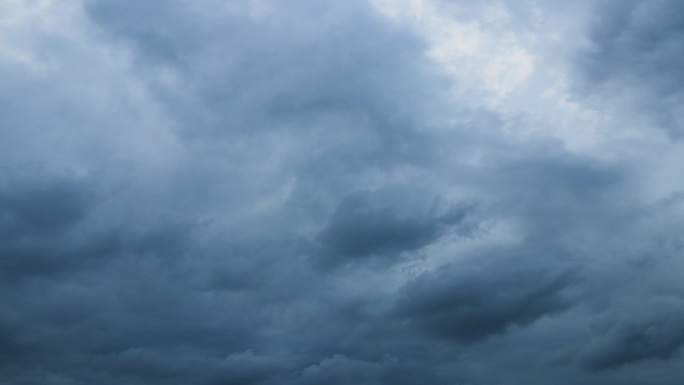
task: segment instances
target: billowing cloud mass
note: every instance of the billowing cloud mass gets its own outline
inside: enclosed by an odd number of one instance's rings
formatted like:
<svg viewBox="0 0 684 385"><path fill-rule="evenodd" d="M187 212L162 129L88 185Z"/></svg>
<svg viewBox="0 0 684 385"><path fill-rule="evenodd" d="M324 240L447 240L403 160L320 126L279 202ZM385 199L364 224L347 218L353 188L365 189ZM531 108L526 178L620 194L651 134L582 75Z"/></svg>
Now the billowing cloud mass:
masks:
<svg viewBox="0 0 684 385"><path fill-rule="evenodd" d="M312 385L680 384L684 374L684 191L682 134L684 130L684 83L682 3L672 0L546 2L540 1L347 0L343 1L105 0L4 0L0 8L0 383L12 385L160 384L245 385L301 384Z"/></svg>

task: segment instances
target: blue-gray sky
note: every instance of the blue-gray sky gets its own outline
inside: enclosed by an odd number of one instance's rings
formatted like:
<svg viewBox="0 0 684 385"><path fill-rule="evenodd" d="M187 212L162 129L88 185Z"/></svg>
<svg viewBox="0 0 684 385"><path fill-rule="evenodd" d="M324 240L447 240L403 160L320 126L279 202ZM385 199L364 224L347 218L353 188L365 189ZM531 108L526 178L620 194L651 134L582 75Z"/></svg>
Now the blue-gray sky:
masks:
<svg viewBox="0 0 684 385"><path fill-rule="evenodd" d="M0 9L0 383L12 385L274 385L278 384L333 385L551 385L679 385L684 377L684 149L684 8L678 0L581 0L567 4L537 0L342 0L156 0L3 0Z"/></svg>

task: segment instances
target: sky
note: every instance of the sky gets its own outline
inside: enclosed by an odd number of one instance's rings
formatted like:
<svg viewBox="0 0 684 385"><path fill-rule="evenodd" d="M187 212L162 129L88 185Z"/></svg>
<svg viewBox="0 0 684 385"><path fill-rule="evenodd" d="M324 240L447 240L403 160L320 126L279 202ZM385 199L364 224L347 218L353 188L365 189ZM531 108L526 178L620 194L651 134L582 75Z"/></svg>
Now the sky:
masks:
<svg viewBox="0 0 684 385"><path fill-rule="evenodd" d="M581 0L570 2L534 0L69 0L2 0L0 12L0 383L11 385L411 385L679 385L684 377L684 144L684 2L673 0Z"/></svg>

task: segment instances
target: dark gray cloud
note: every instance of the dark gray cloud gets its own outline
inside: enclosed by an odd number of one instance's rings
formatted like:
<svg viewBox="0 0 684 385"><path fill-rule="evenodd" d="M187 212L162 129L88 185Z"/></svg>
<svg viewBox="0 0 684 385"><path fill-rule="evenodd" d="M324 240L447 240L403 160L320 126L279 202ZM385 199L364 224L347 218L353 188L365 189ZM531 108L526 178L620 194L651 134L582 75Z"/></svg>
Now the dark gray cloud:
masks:
<svg viewBox="0 0 684 385"><path fill-rule="evenodd" d="M58 233L66 230L81 219L87 211L88 205L85 187L69 181L47 181L43 180L33 181L19 181L15 179L7 182L3 189L5 193L0 198L0 205L3 221L3 234L10 239L25 236L41 236Z"/></svg>
<svg viewBox="0 0 684 385"><path fill-rule="evenodd" d="M572 283L572 275L567 272L558 272L526 266L524 271L520 271L516 266L518 258L522 259L530 256L519 256L510 260L501 261L494 266L471 266L467 265L447 266L434 273L423 274L404 288L397 306L397 313L408 320L413 325L438 338L446 338L466 343L476 342L492 335L503 333L512 326L524 327L544 316L552 315L568 308L572 301L562 292Z"/></svg>
<svg viewBox="0 0 684 385"><path fill-rule="evenodd" d="M394 190L387 191L360 191L343 198L318 237L327 264L339 264L345 261L375 257L399 259L403 253L413 252L434 242L446 232L463 235L474 231L474 225L465 223L466 214L472 208L465 204L454 207L440 207L440 202L435 198L429 207L423 202L426 191L405 192Z"/></svg>
<svg viewBox="0 0 684 385"><path fill-rule="evenodd" d="M596 326L600 333L590 346L585 356L586 365L593 370L617 369L626 365L637 364L645 360L670 360L684 343L684 330L682 322L681 300L676 298L655 298L651 303L643 304L630 304L635 309L624 309L620 312L609 312Z"/></svg>
<svg viewBox="0 0 684 385"><path fill-rule="evenodd" d="M395 366L398 364L390 359L383 362L367 362L349 359L346 357L338 355L325 359L318 364L307 367L302 373L300 381L304 384L347 384L351 383L369 385L383 383L383 374L387 371L387 367Z"/></svg>
<svg viewBox="0 0 684 385"><path fill-rule="evenodd" d="M670 180L678 158L676 144L611 138L622 116L606 121L605 147L573 147L554 134L555 120L496 101L475 91L462 93L456 81L470 77L467 72L452 79L434 58L434 48L426 35L379 12L370 2L263 1L229 2L172 0L154 3L101 0L78 2L62 10L50 2L9 2L0 8L13 21L0 25L0 356L0 382L14 385L147 384L503 384L507 383L676 384L681 377L681 255L684 211L678 185ZM593 38L592 51L564 52L581 71L567 74L577 104L623 91L648 101L666 100L662 111L643 104L647 116L668 116L667 129L676 133L677 70L675 49L678 21L664 9L673 2L606 2L592 31L576 30ZM534 2L465 2L453 33L470 32L481 40L503 33L540 35L557 14L589 10L586 3L559 8ZM480 62L485 74L495 72L499 63ZM447 18L453 8L433 2L442 15ZM467 47L456 46L456 55L467 55ZM652 56L637 53L651 46Z"/></svg>
<svg viewBox="0 0 684 385"><path fill-rule="evenodd" d="M2 244L0 248L2 275L5 280L19 279L27 276L51 274L77 267L87 261L77 259L78 250L71 245L69 232L74 230L90 211L93 199L87 185L81 181L55 178L51 176L39 176L35 178L26 178L19 176L12 176L7 172L7 178L0 200L0 229ZM96 240L92 247L97 249Z"/></svg>
<svg viewBox="0 0 684 385"><path fill-rule="evenodd" d="M589 34L591 46L579 56L579 66L584 82L582 86L586 93L604 95L618 101L620 111L638 110L646 114L649 122L666 130L669 135L675 138L681 138L683 124L681 106L683 96L682 83L684 72L681 64L684 58L679 47L683 44L682 35L684 24L678 14L682 13L682 3L675 1L609 1L601 3Z"/></svg>

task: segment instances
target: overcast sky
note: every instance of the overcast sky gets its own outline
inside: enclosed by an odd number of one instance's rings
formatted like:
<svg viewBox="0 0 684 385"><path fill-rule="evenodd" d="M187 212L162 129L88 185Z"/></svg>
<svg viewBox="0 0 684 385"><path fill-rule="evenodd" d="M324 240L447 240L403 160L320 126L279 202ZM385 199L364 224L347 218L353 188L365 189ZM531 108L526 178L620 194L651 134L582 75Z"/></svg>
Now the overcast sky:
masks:
<svg viewBox="0 0 684 385"><path fill-rule="evenodd" d="M678 0L163 0L1 0L0 13L0 383L11 385L472 385L681 385L684 370L684 3Z"/></svg>

